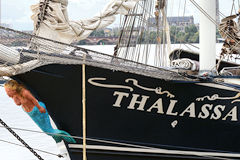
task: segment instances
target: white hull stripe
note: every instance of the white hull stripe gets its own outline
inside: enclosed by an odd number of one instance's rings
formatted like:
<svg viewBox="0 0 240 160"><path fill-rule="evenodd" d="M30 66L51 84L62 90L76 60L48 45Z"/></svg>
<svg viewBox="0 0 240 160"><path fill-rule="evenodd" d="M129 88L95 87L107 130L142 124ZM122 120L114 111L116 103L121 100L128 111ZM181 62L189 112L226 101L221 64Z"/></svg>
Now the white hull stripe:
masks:
<svg viewBox="0 0 240 160"><path fill-rule="evenodd" d="M209 152L191 151L184 151L176 150L158 149L150 149L138 148L120 147L107 146L97 145L87 145L87 149L94 150L101 150L116 151L129 152L146 153L164 154L184 155L198 156L203 157L225 157L240 158L240 154L225 153L217 152ZM74 149L79 149L83 148L83 146L79 144L69 144L69 148Z"/></svg>
<svg viewBox="0 0 240 160"><path fill-rule="evenodd" d="M218 84L212 83L196 83L197 85L209 87L213 88L222 89L230 91L234 91L239 92L238 90L231 87L226 86Z"/></svg>

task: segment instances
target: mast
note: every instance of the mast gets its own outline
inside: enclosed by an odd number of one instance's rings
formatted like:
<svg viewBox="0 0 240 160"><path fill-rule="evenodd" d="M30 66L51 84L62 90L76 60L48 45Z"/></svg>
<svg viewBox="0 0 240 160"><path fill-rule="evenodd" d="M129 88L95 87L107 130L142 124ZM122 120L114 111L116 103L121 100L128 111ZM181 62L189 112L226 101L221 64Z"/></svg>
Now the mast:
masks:
<svg viewBox="0 0 240 160"><path fill-rule="evenodd" d="M200 60L200 74L202 74L206 72L209 74L213 74L216 69L216 26L207 16L202 13L200 15ZM216 0L201 0L200 5L203 10L215 21L216 21Z"/></svg>

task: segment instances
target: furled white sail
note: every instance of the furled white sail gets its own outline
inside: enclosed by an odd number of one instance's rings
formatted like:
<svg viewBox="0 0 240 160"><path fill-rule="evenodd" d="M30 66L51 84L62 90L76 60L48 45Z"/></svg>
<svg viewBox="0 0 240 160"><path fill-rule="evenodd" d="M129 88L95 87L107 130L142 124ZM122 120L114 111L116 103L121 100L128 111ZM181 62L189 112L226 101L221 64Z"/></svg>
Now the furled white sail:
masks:
<svg viewBox="0 0 240 160"><path fill-rule="evenodd" d="M98 29L103 28L111 24L115 21L115 15L120 14L126 15L130 9L134 8L135 4L140 0L111 0L105 8L97 15L90 19L75 21L69 21L68 16L67 10L68 0L50 0L45 10L44 18L39 28L35 28L35 34L38 36L59 41L65 43L69 44L73 42L73 41L77 41L82 40L88 37L94 30ZM45 0L41 0L38 4L31 6L33 12L32 19L34 22L34 24L36 27L39 22L39 17L41 10L41 6Z"/></svg>

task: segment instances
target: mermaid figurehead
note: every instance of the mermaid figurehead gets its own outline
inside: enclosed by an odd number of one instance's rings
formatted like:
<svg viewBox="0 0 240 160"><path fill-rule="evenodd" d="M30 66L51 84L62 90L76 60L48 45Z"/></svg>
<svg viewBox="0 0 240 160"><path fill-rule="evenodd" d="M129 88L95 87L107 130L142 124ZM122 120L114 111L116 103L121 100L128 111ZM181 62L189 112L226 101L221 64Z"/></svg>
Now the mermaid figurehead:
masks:
<svg viewBox="0 0 240 160"><path fill-rule="evenodd" d="M31 93L28 89L27 89L21 84L14 80L10 80L5 83L4 86L7 95L13 99L16 105L20 106L21 105L23 109L31 118L40 128L43 131L49 135L53 137L53 138L57 143L62 141L63 140L64 140L70 143L76 143L76 142L69 133L66 132L62 130L54 129L51 125L49 115L47 111L47 109L44 103L37 100Z"/></svg>

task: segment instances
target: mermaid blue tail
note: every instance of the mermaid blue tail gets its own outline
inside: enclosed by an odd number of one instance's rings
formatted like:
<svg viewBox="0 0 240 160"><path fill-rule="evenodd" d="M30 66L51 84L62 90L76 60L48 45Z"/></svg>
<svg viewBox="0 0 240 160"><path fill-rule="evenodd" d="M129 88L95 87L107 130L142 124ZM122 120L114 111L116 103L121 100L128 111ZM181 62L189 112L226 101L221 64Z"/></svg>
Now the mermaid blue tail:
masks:
<svg viewBox="0 0 240 160"><path fill-rule="evenodd" d="M31 112L26 112L31 118L41 129L43 131L47 133L49 133L47 134L53 137L53 138L57 143L61 141L62 140L64 140L70 143L76 143L76 141L72 138L70 134L62 130L54 129L52 127L50 122L49 115L47 111L46 107L44 103L39 101L39 105L45 108L46 112L47 113L41 113L37 107L35 106Z"/></svg>
<svg viewBox="0 0 240 160"><path fill-rule="evenodd" d="M68 142L71 143L76 143L76 141L72 138L70 134L62 130L54 129L54 133L57 135L51 135L56 142L58 143L59 142L63 139Z"/></svg>

